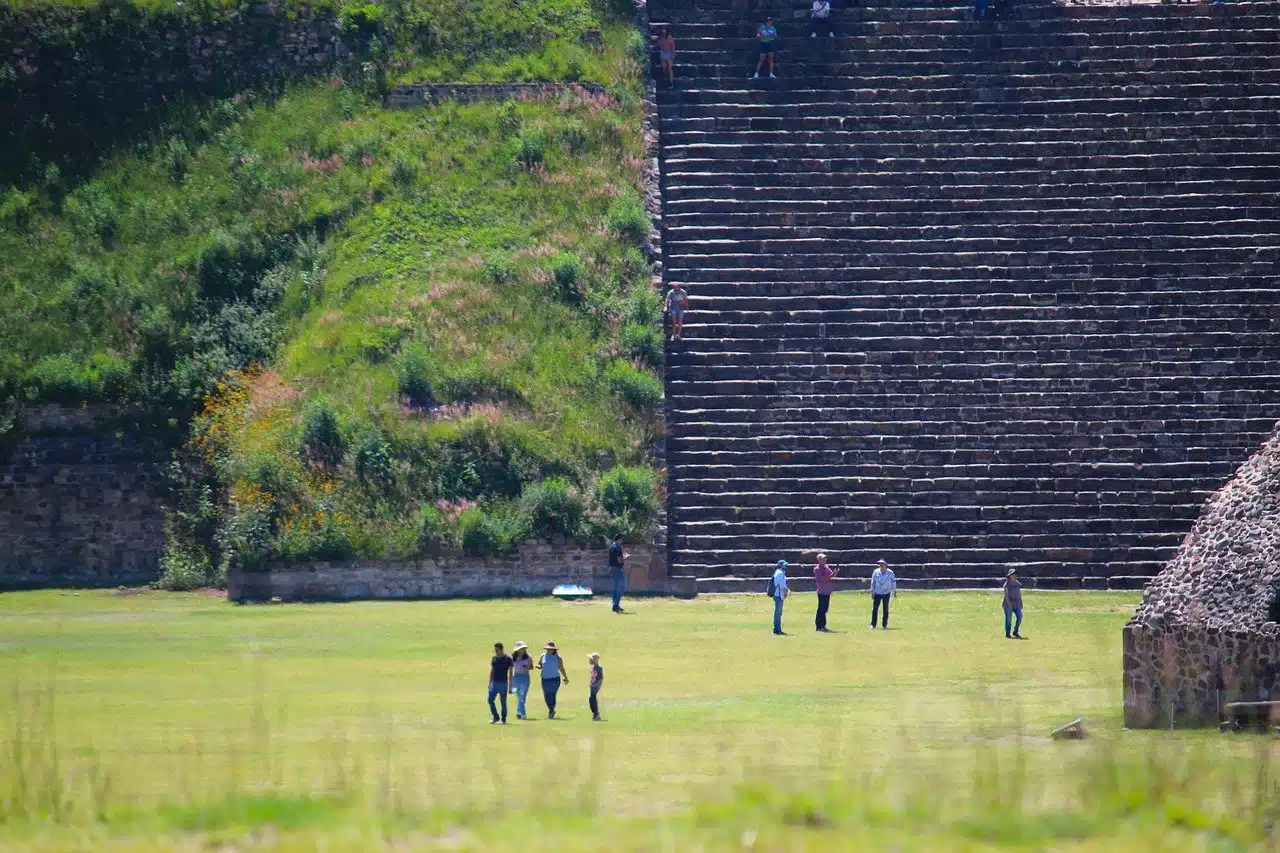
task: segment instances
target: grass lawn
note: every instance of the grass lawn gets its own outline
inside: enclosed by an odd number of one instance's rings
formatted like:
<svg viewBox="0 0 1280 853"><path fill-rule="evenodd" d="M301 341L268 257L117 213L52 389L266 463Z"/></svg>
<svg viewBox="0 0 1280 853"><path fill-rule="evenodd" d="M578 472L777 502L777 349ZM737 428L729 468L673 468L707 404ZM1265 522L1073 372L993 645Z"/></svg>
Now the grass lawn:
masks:
<svg viewBox="0 0 1280 853"><path fill-rule="evenodd" d="M310 849L728 850L888 849L1225 850L1271 849L1267 834L1280 802L1267 772L1272 741L1204 732L1125 732L1120 725L1120 628L1138 601L1134 594L1028 593L1024 643L1004 640L996 593L905 593L895 601L891 631L868 630L866 596L836 595L829 636L812 632L813 595L796 595L787 606L787 638L770 635L770 605L763 596L707 596L694 601L636 600L618 617L601 601L571 604L543 600L236 607L214 596L155 593L40 592L0 595L0 784L0 847L31 850ZM561 719L548 721L540 698L530 694L532 721L490 727L483 698L493 641L558 642L573 681L561 691ZM586 709L587 652L599 651L606 673L601 724ZM1051 727L1082 714L1094 735L1084 743L1053 743Z"/></svg>

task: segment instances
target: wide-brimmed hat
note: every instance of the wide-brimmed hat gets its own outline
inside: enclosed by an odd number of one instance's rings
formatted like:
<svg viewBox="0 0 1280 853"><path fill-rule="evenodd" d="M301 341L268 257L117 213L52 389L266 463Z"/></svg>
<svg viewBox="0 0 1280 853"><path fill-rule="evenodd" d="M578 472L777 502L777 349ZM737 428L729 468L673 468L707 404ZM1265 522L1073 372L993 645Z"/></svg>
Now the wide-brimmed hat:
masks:
<svg viewBox="0 0 1280 853"><path fill-rule="evenodd" d="M518 651L527 649L528 645L523 641L519 641L514 645L513 651Z"/></svg>
<svg viewBox="0 0 1280 853"><path fill-rule="evenodd" d="M877 560L877 565L886 566L886 568L888 564L887 561L882 558Z"/></svg>
<svg viewBox="0 0 1280 853"><path fill-rule="evenodd" d="M558 650L554 642L549 642L544 645L543 649L550 651L558 651Z"/></svg>
<svg viewBox="0 0 1280 853"><path fill-rule="evenodd" d="M1006 573L1006 577L1010 577L1016 574L1017 574L1017 570L1010 568Z"/></svg>

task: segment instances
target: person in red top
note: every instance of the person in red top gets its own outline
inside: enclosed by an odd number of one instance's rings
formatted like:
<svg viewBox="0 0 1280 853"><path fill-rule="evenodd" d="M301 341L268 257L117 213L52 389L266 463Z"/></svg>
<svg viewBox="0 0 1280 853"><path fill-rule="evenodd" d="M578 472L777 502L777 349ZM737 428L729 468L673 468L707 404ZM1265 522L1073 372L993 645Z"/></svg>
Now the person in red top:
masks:
<svg viewBox="0 0 1280 853"><path fill-rule="evenodd" d="M833 579L837 573L836 569L828 565L825 553L820 553L817 557L817 564L814 569L815 583L818 601L815 619L815 627L818 632L828 632L827 623L827 616L830 604L830 599L834 589Z"/></svg>

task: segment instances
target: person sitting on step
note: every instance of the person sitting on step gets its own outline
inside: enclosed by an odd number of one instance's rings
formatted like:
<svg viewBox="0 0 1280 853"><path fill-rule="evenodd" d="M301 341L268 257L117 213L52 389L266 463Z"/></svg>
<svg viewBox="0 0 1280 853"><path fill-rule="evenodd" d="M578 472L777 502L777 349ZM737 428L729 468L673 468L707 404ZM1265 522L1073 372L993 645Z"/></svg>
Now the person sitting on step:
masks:
<svg viewBox="0 0 1280 853"><path fill-rule="evenodd" d="M810 38L815 38L819 30L825 30L828 38L834 38L834 30L831 15L831 5L830 0L813 0L811 12L811 27Z"/></svg>
<svg viewBox="0 0 1280 853"><path fill-rule="evenodd" d="M757 67L752 79L759 79L760 70L764 70L766 65L770 79L776 79L775 71L776 67L776 48L777 32L771 17L766 17L765 22L757 29L758 55Z"/></svg>

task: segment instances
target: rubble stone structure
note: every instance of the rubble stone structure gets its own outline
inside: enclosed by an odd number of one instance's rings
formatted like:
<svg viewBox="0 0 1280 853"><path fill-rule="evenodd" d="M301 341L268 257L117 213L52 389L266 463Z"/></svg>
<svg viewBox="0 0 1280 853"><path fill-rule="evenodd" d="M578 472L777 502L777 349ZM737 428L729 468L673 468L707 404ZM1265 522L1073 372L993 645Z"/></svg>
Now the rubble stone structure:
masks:
<svg viewBox="0 0 1280 853"><path fill-rule="evenodd" d="M1127 727L1217 724L1224 702L1280 699L1280 552L1280 433L1279 429L1209 501L1175 557L1147 588L1141 605L1123 633L1124 715Z"/></svg>
<svg viewBox="0 0 1280 853"><path fill-rule="evenodd" d="M1014 20L974 22L970 3L835 4L835 39L808 39L807 4L764 0L650 0L652 27L669 24L677 44L675 88L659 83L665 284L684 283L692 297L683 340L667 353L669 532L673 574L758 577L777 559L817 545L838 564L871 566L884 555L904 581L928 578L981 586L1013 567L1040 585L1087 586L1086 578L1153 577L1174 553L1207 498L1270 432L1280 396L1280 69L1276 7L1263 3L1103 5L1016 3ZM778 78L755 80L755 29L770 13L779 31Z"/></svg>

